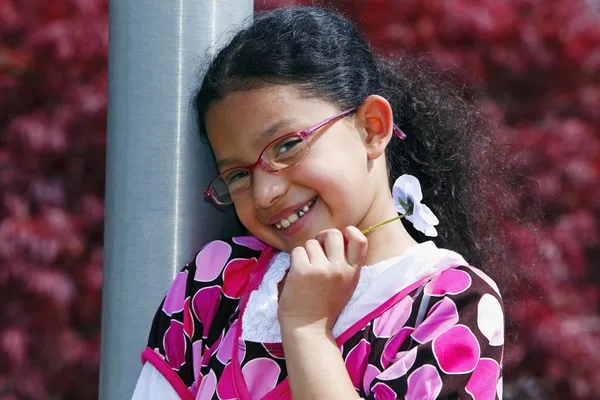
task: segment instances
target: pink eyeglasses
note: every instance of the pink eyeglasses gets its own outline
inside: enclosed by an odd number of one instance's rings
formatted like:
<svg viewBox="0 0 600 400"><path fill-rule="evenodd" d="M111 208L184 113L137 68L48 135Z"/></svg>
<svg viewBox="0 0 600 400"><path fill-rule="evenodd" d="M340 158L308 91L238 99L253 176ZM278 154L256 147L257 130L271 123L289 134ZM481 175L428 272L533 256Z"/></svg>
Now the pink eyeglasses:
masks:
<svg viewBox="0 0 600 400"><path fill-rule="evenodd" d="M344 117L355 111L358 107L353 107L302 131L289 133L270 142L263 150L256 161L252 165L241 167L234 167L226 170L216 177L209 185L205 192L205 197L218 205L225 205L230 204L242 195L250 188L252 171L259 166L270 172L276 172L292 166L305 157L310 148L307 138L312 133L331 122ZM393 128L396 135L402 140L407 137L394 123Z"/></svg>

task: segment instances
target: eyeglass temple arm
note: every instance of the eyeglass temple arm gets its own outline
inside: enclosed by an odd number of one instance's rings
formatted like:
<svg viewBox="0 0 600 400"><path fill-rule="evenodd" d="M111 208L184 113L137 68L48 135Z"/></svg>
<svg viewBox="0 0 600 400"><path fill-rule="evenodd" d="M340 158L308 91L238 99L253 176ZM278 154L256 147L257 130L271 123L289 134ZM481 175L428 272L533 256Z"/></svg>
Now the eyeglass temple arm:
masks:
<svg viewBox="0 0 600 400"><path fill-rule="evenodd" d="M349 114L357 109L359 107L353 107L339 114L333 116L325 120L313 127L306 131L305 130L305 134L309 134L327 124L333 120L343 117ZM394 132L398 138L402 140L406 139L406 134L395 124L393 124L393 128Z"/></svg>
<svg viewBox="0 0 600 400"><path fill-rule="evenodd" d="M334 120L345 116L356 110L357 106L347 110L333 116L327 119L316 125L305 131L305 134L309 134L322 127Z"/></svg>
<svg viewBox="0 0 600 400"><path fill-rule="evenodd" d="M407 136L406 135L396 124L393 124L393 129L397 137L402 140L406 139Z"/></svg>

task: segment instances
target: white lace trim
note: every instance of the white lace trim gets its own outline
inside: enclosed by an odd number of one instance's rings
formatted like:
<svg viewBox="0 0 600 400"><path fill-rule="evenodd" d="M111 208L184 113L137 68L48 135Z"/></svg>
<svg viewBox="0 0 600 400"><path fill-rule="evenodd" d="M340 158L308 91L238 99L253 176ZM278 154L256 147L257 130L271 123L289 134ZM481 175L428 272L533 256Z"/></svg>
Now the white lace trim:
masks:
<svg viewBox="0 0 600 400"><path fill-rule="evenodd" d="M454 263L466 265L466 261L459 254L443 249L438 249L433 242L429 241L417 245L409 249L401 256L382 261L371 266L366 266L361 269L361 274L356 289L348 303L338 318L333 330L334 337L338 336L355 322L372 311L392 296L399 290L438 268ZM290 254L281 252L274 256L262 281L257 290L251 293L242 321L242 339L259 343L281 342L281 332L277 317L278 289L278 284L283 278L290 264Z"/></svg>

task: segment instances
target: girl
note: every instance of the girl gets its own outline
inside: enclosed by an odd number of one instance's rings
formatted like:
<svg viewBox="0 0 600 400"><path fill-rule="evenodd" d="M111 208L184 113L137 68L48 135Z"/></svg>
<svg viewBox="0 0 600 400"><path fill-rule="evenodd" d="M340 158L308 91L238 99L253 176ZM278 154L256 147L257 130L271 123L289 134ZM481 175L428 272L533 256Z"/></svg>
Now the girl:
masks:
<svg viewBox="0 0 600 400"><path fill-rule="evenodd" d="M503 315L499 291L493 280L448 247L461 252L472 264L485 262L473 231L485 209L473 200L478 191L473 156L486 142L480 115L449 86L435 80L421 68L378 62L355 27L342 16L317 8L289 8L265 13L236 35L212 61L196 97L199 127L212 147L220 174L209 186L205 196L218 205L233 204L241 222L253 236L210 242L179 273L155 316L134 398L231 399L493 399L502 396Z"/></svg>

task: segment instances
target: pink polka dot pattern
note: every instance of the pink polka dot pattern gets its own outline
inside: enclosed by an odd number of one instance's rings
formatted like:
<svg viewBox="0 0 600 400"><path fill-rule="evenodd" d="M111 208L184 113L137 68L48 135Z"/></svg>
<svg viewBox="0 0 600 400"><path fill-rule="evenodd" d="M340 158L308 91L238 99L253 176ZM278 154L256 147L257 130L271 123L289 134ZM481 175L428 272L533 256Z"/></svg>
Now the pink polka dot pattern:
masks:
<svg viewBox="0 0 600 400"><path fill-rule="evenodd" d="M371 391L370 390L370 386L372 382L381 372L378 368L371 364L368 364L365 370L364 376L363 379L363 389L366 395L370 395Z"/></svg>
<svg viewBox="0 0 600 400"><path fill-rule="evenodd" d="M457 325L448 330L433 341L433 353L441 370L447 374L464 374L473 371L480 357L480 351L479 344L475 336L467 326L461 325Z"/></svg>
<svg viewBox="0 0 600 400"><path fill-rule="evenodd" d="M203 347L203 343L201 339L191 344L193 345L192 346L193 358L193 371L196 376L197 376L201 375L202 359Z"/></svg>
<svg viewBox="0 0 600 400"><path fill-rule="evenodd" d="M425 294L432 296L443 296L449 294L460 294L469 288L471 284L471 279L468 273L454 269L447 269L440 274L437 278L429 283L425 287Z"/></svg>
<svg viewBox="0 0 600 400"><path fill-rule="evenodd" d="M359 397L378 400L454 398L496 400L502 397L502 362L504 331L502 301L496 284L480 270L465 266L449 266L436 277L400 297L394 297L395 303L380 306L352 336L337 344L350 379ZM251 400L277 395L277 400L290 400L289 393L282 387L288 374L282 343L260 343L236 340L235 332L239 325L240 299L245 293L249 272L256 271L257 263L266 246L256 239L247 237L209 243L176 277L154 319L147 350L156 355L153 362L164 363L161 372L172 372L169 382L181 382L192 398L204 400L238 398L232 374L242 379ZM425 318L415 325L422 305ZM237 351L238 365L231 364L233 351Z"/></svg>
<svg viewBox="0 0 600 400"><path fill-rule="evenodd" d="M497 386L496 392L497 398L501 400L503 397L503 379L501 376L498 381Z"/></svg>
<svg viewBox="0 0 600 400"><path fill-rule="evenodd" d="M408 378L407 391L405 399L408 400L435 400L440 393L442 388L442 380L438 371L433 365L424 365L411 373Z"/></svg>
<svg viewBox="0 0 600 400"><path fill-rule="evenodd" d="M380 374L377 378L384 381L390 380L397 379L405 375L413 365L416 359L417 353L417 346L411 350L406 352L402 352L402 356L398 358L395 362Z"/></svg>
<svg viewBox="0 0 600 400"><path fill-rule="evenodd" d="M242 372L250 394L253 399L260 399L276 386L281 369L275 361L267 358L257 358L249 362L243 367Z"/></svg>
<svg viewBox="0 0 600 400"><path fill-rule="evenodd" d="M267 245L258 239L252 236L246 236L244 237L239 237L233 238L233 242L239 245L241 245L249 248L255 250L263 250L268 247Z"/></svg>
<svg viewBox="0 0 600 400"><path fill-rule="evenodd" d="M197 268L194 276L194 280L204 282L209 282L215 280L221 273L231 255L232 249L229 244L221 241L214 241L205 246L197 255L195 261Z"/></svg>
<svg viewBox="0 0 600 400"><path fill-rule="evenodd" d="M395 335L405 324L412 310L412 298L406 297L374 320L373 332L379 337L389 337Z"/></svg>
<svg viewBox="0 0 600 400"><path fill-rule="evenodd" d="M447 331L451 327L458 323L459 319L458 311L455 303L448 297L444 298L433 306L426 317L412 334L411 336L420 343L426 343L436 338L441 334Z"/></svg>
<svg viewBox="0 0 600 400"><path fill-rule="evenodd" d="M196 400L211 400L214 396L217 384L217 379L215 375L214 371L211 370L208 375L204 376L200 384L196 398Z"/></svg>
<svg viewBox="0 0 600 400"><path fill-rule="evenodd" d="M363 339L353 348L349 352L345 361L347 371L353 384L356 389L359 389L367 366L371 343Z"/></svg>
<svg viewBox="0 0 600 400"><path fill-rule="evenodd" d="M211 346L207 348L206 344L205 346L205 350L203 353L202 365L203 367L208 366L210 362L212 357L215 355L219 348L221 343L224 336L223 332L218 338Z"/></svg>
<svg viewBox="0 0 600 400"><path fill-rule="evenodd" d="M499 297L501 295L500 291L495 281L492 280L489 276L479 269L471 266L467 267L474 273L488 284L496 293Z"/></svg>
<svg viewBox="0 0 600 400"><path fill-rule="evenodd" d="M392 400L397 399L397 394L387 385L383 383L378 383L373 386L372 391L375 400Z"/></svg>
<svg viewBox="0 0 600 400"><path fill-rule="evenodd" d="M474 400L492 400L495 398L500 370L500 366L495 360L488 358L481 358L471 376L466 386L466 391L472 396Z"/></svg>
<svg viewBox="0 0 600 400"><path fill-rule="evenodd" d="M235 335L239 322L237 319L232 325L225 335L217 351L216 356L219 361L225 365L232 359L232 354L235 337Z"/></svg>
<svg viewBox="0 0 600 400"><path fill-rule="evenodd" d="M187 280L188 275L188 271L183 271L178 273L171 286L167 294L163 304L163 310L166 315L170 316L175 313L182 311L184 306L184 300L185 288Z"/></svg>
<svg viewBox="0 0 600 400"><path fill-rule="evenodd" d="M206 287L198 291L194 296L192 300L192 308L197 319L201 322L204 327L203 333L203 337L207 337L211 324L220 304L222 292L220 286L213 286L209 287Z"/></svg>
<svg viewBox="0 0 600 400"><path fill-rule="evenodd" d="M220 400L233 400L237 398L233 384L233 379L232 364L230 363L225 366L225 367L218 381L217 386L217 394Z"/></svg>
<svg viewBox="0 0 600 400"><path fill-rule="evenodd" d="M400 348L404 343L409 336L413 332L413 328L409 327L405 327L400 330L400 332L388 340L385 344L381 355L380 362L383 367L387 368L392 361L396 356Z"/></svg>
<svg viewBox="0 0 600 400"><path fill-rule="evenodd" d="M498 300L493 296L489 294L484 294L479 301L478 305L477 322L478 327L482 334L489 340L489 344L493 346L499 346L504 344L504 323L502 306Z"/></svg>
<svg viewBox="0 0 600 400"><path fill-rule="evenodd" d="M194 334L195 326L191 309L191 298L187 297L184 303L184 308L183 313L184 311L183 319L184 327L184 331L187 337L191 340Z"/></svg>
<svg viewBox="0 0 600 400"><path fill-rule="evenodd" d="M255 260L236 259L230 261L225 268L224 273L224 281L222 289L225 295L230 298L235 299L240 297L246 285L251 266L254 264Z"/></svg>
<svg viewBox="0 0 600 400"><path fill-rule="evenodd" d="M186 341L183 330L183 323L172 319L170 327L166 332L164 336L164 346L166 353L166 358L168 363L174 370L178 370L185 362Z"/></svg>

